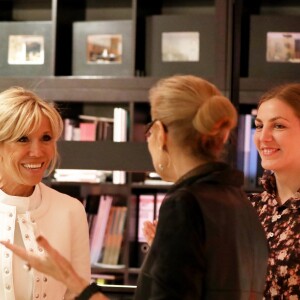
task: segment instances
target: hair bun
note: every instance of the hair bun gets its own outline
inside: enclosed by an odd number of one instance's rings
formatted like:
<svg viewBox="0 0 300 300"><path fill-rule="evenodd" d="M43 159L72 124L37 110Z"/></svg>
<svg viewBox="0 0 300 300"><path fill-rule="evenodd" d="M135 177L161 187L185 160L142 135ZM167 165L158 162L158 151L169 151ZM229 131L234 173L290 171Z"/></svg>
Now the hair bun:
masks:
<svg viewBox="0 0 300 300"><path fill-rule="evenodd" d="M235 108L228 98L221 95L214 95L204 102L202 106L198 110L193 120L193 124L195 128L199 132L204 135L214 136L220 133L225 130L230 130L236 126L237 120L237 113Z"/></svg>

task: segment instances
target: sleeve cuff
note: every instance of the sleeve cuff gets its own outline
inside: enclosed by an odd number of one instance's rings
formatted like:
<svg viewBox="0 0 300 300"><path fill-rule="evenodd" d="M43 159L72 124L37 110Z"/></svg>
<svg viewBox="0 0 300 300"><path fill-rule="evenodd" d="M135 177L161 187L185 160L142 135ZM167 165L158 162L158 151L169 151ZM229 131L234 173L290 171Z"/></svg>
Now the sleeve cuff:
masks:
<svg viewBox="0 0 300 300"><path fill-rule="evenodd" d="M101 292L101 288L94 282L89 285L76 297L75 296L75 300L86 300L90 299L90 297L96 293L100 293Z"/></svg>

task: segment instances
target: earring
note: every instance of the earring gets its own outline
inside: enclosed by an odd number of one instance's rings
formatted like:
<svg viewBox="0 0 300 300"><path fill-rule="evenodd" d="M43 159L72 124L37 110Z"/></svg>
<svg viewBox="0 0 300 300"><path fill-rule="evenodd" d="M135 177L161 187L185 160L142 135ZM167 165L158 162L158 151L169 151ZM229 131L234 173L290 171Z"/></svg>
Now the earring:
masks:
<svg viewBox="0 0 300 300"><path fill-rule="evenodd" d="M159 162L158 166L161 171L165 170L164 169L164 166L160 163Z"/></svg>

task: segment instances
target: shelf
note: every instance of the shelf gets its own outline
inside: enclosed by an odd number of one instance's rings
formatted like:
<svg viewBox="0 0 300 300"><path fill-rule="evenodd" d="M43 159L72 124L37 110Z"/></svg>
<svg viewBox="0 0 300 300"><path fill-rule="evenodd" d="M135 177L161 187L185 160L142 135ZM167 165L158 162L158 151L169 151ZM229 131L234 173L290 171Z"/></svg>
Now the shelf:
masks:
<svg viewBox="0 0 300 300"><path fill-rule="evenodd" d="M135 182L131 184L131 186L133 189L144 190L152 190L150 189L157 190L165 190L169 188L173 185L171 184L146 184L142 182L142 183Z"/></svg>
<svg viewBox="0 0 300 300"><path fill-rule="evenodd" d="M49 77L1 77L0 84L0 90L4 90L12 86L21 86L25 88L34 90L38 95L46 99L56 101L85 102L112 102L114 101L127 103L128 101L137 102L148 102L148 89L159 79L151 77L117 77L112 78L93 76L63 76L59 77L51 76Z"/></svg>
<svg viewBox="0 0 300 300"><path fill-rule="evenodd" d="M94 273L113 273L114 275L114 273L118 274L116 273L122 274L126 271L126 267L125 266L123 267L117 268L119 267L106 268L94 266L91 267L91 272Z"/></svg>
<svg viewBox="0 0 300 300"><path fill-rule="evenodd" d="M152 171L153 169L152 161L147 147L147 143L129 142L112 142L108 141L104 142L99 141L93 142L60 141L58 144L58 149L61 159L61 164L58 168L67 169L87 169L110 170L123 170L129 172L141 172Z"/></svg>
<svg viewBox="0 0 300 300"><path fill-rule="evenodd" d="M288 82L291 82L291 80L279 79L256 78L241 78L240 80L240 84L239 103L242 104L251 104L255 105L258 103L259 99L262 95L265 92L271 88L280 84Z"/></svg>

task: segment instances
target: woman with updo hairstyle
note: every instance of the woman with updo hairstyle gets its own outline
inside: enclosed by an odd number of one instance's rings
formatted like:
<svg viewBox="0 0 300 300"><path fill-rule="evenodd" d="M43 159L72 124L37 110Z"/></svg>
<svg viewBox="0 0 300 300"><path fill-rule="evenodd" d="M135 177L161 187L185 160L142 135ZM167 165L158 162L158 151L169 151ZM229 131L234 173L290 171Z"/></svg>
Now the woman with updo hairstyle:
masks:
<svg viewBox="0 0 300 300"><path fill-rule="evenodd" d="M168 129L171 125L171 132L176 135L176 143L189 149L194 155L213 160L218 159L223 149L224 141L226 141L230 130L236 126L237 120L237 113L231 102L221 94L219 90L212 84L202 79L192 76L173 76L175 77L163 80L150 90L149 96L151 104L151 113L153 120L160 120Z"/></svg>
<svg viewBox="0 0 300 300"><path fill-rule="evenodd" d="M174 183L167 192L160 209L156 232L149 251L140 272L135 300L154 299L212 299L217 300L262 299L267 265L268 250L265 235L256 213L243 191L243 174L220 159L228 138L237 121L237 113L233 105L214 85L199 77L188 75L179 75L160 80L149 92L152 122L147 126L146 133L148 146L155 169L163 179Z"/></svg>

